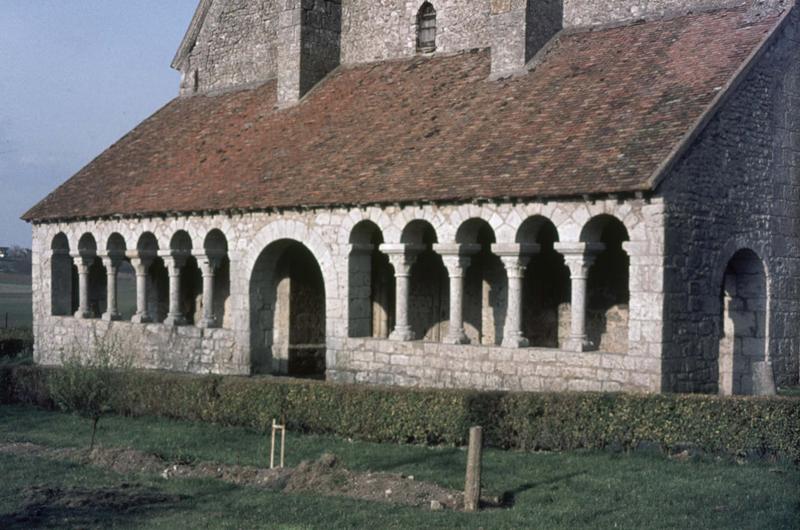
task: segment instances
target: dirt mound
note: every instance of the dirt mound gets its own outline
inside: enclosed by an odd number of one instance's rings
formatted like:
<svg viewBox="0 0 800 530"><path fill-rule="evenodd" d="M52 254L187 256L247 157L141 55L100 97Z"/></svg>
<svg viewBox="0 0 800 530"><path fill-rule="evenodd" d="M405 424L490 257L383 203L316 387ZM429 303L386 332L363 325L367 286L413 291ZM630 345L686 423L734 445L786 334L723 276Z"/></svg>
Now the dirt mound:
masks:
<svg viewBox="0 0 800 530"><path fill-rule="evenodd" d="M428 508L435 506L440 508L457 509L463 505L463 494L431 483L416 481L414 477L387 473L358 473L343 468L335 455L328 453L323 455L316 461L305 461L294 469L284 490L288 492L311 492L319 494L343 496L357 499Z"/></svg>
<svg viewBox="0 0 800 530"><path fill-rule="evenodd" d="M316 461L304 461L295 468L270 469L206 462L191 464L171 464L156 456L129 449L96 447L90 455L84 450L69 448L56 449L29 443L0 443L0 453L7 453L86 463L111 470L121 474L138 473L158 474L167 479L194 478L212 478L239 485L257 487L277 491L310 493L329 496L337 496L411 506L440 509L460 509L463 504L463 493L433 484L416 480L411 476L387 473L356 472L346 469L335 455L326 452ZM44 490L36 490L35 495L46 495Z"/></svg>

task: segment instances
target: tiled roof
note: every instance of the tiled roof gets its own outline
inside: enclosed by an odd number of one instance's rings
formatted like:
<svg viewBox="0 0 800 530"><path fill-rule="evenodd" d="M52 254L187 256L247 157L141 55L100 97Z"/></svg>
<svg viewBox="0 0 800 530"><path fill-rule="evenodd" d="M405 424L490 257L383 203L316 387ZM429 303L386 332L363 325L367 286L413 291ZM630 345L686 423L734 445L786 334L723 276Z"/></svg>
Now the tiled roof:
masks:
<svg viewBox="0 0 800 530"><path fill-rule="evenodd" d="M276 111L276 83L226 94L175 99L154 114L24 215L28 220L181 212L420 201L459 201L477 198L527 198L647 190L651 176L776 23L776 16L747 24L742 10L730 10L564 36L535 71L517 78L488 82L490 59L488 50L450 56L393 61L337 70L296 107Z"/></svg>

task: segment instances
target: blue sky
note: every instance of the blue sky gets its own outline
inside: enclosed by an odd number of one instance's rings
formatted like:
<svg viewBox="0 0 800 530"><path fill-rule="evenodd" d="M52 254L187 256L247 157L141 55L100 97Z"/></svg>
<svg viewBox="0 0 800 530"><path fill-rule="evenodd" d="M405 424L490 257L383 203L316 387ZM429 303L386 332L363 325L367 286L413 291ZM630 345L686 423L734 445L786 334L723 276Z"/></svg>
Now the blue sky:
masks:
<svg viewBox="0 0 800 530"><path fill-rule="evenodd" d="M18 219L20 215L141 121L178 94L179 75L169 65L193 14L198 0L0 0L0 246L17 244L30 247L31 227Z"/></svg>

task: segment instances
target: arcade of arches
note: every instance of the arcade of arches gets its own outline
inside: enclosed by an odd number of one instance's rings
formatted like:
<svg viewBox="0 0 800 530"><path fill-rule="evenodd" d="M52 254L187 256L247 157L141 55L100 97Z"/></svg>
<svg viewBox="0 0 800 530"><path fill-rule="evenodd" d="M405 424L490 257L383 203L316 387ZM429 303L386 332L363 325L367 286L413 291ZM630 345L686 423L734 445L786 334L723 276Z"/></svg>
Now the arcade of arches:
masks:
<svg viewBox="0 0 800 530"><path fill-rule="evenodd" d="M635 207L611 201L597 205L593 215L541 207L519 216L524 207L466 207L450 210L450 221L438 220L433 206L427 214L381 216L383 211L330 213L258 214L236 223L194 224L190 221L165 225L157 219L136 225L112 221L41 228L38 273L48 281L47 296L34 301L39 322L55 332L38 336L37 362L57 362L59 352L75 339L117 330L135 342L140 366L202 373L273 374L367 383L520 390L661 390L661 286L660 224L643 222L645 208L660 212L661 204L637 203ZM709 371L722 393L750 393L762 364L768 361L766 269L756 254L744 250L731 258L720 292L719 354L716 372Z"/></svg>

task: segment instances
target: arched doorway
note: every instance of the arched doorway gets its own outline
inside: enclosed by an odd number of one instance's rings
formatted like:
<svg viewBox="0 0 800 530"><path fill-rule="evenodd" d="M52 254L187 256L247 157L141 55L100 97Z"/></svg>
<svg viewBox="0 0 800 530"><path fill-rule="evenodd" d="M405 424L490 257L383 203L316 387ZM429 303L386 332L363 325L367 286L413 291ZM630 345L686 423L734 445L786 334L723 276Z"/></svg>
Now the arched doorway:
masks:
<svg viewBox="0 0 800 530"><path fill-rule="evenodd" d="M314 255L301 243L291 240L278 240L264 249L256 262L250 282L251 319L251 364L253 373L268 373L298 377L325 378L325 334L325 287L320 267Z"/></svg>
<svg viewBox="0 0 800 530"><path fill-rule="evenodd" d="M748 395L754 393L753 377L755 364L765 361L767 332L767 286L765 269L761 260L756 253L748 249L743 249L736 252L727 264L722 281L721 296L722 321L719 354L719 389L721 394L743 394Z"/></svg>

